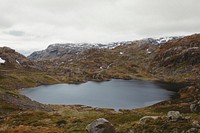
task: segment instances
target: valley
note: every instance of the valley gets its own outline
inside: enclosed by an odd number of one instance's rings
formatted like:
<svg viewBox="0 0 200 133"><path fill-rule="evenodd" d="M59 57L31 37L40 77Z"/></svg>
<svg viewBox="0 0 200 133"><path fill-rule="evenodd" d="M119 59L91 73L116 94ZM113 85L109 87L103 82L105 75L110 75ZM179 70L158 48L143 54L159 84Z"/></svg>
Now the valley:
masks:
<svg viewBox="0 0 200 133"><path fill-rule="evenodd" d="M200 108L200 34L195 34L189 36L172 38L167 41L159 40L147 39L135 41L122 42L110 44L106 48L103 44L93 45L89 44L84 48L84 44L72 48L65 44L60 44L50 45L46 50L34 52L28 58L7 47L0 47L0 125L0 132L61 132L79 132L81 133L86 132L86 126L90 123L99 118L105 118L113 124L117 132L121 133L160 132L167 133L175 131L180 132L189 132L193 127L197 133L200 128L199 124L200 120L199 112ZM153 81L157 81L167 83L178 83L184 85L179 88L178 98L161 102L147 107L127 110L123 108L116 112L114 109L100 108L94 108L82 105L56 105L42 104L20 94L19 91L22 88L28 88L43 85L58 84L62 83L75 84L84 83L88 81L92 81L99 82L112 80L113 79L122 79L129 80L133 79ZM170 111L180 111L180 119L170 120L167 114ZM144 120L146 121L141 123L143 116L158 116L156 119L152 118Z"/></svg>

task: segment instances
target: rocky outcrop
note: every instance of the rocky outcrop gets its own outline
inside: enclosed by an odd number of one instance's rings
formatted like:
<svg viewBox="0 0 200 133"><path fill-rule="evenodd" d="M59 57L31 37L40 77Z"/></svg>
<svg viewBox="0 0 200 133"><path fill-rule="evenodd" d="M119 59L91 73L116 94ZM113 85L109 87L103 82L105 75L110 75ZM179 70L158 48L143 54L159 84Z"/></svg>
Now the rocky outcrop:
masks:
<svg viewBox="0 0 200 133"><path fill-rule="evenodd" d="M111 123L107 120L103 118L100 118L94 121L86 127L86 129L88 132L89 133L116 133L115 129Z"/></svg>
<svg viewBox="0 0 200 133"><path fill-rule="evenodd" d="M20 54L14 50L10 48L6 47L0 47L0 58L6 62L2 63L1 64L1 65L6 67L7 68L36 68L35 64L24 56Z"/></svg>

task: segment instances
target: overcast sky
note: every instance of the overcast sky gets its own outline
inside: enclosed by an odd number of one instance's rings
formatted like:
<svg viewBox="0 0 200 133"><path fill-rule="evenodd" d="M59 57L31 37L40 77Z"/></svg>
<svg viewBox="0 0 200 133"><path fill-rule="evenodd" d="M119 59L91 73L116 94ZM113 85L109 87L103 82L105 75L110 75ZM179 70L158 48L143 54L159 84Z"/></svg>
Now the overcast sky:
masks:
<svg viewBox="0 0 200 133"><path fill-rule="evenodd" d="M200 32L200 0L0 0L0 46L8 46L15 49L22 50L34 49L37 50L46 48L49 44L58 43L77 42L102 43L118 41L134 40L149 37L154 37L176 35L186 35Z"/></svg>

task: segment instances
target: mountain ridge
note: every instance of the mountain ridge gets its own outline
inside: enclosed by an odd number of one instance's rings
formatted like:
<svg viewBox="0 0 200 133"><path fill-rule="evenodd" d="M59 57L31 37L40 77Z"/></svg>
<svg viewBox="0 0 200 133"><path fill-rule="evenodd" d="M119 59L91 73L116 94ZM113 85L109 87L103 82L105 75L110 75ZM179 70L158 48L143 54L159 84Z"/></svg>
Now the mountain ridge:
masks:
<svg viewBox="0 0 200 133"><path fill-rule="evenodd" d="M34 60L46 60L58 57L75 55L79 54L86 50L93 48L100 49L112 49L118 46L124 45L128 45L134 43L142 43L140 44L146 43L144 44L149 43L157 45L160 45L165 43L171 40L174 40L179 38L181 37L174 37L170 36L172 37L163 37L154 39L152 38L141 39L141 40L130 41L114 42L105 44L101 43L57 43L49 45L45 50L37 51L34 52L28 56L29 59Z"/></svg>

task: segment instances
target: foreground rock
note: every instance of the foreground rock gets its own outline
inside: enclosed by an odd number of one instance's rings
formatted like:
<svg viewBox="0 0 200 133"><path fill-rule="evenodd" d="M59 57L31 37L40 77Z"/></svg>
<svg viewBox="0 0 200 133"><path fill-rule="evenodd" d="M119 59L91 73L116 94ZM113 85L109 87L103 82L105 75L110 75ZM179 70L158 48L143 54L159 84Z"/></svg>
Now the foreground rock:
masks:
<svg viewBox="0 0 200 133"><path fill-rule="evenodd" d="M167 115L167 116L170 120L175 121L182 119L182 116L179 111L169 111Z"/></svg>
<svg viewBox="0 0 200 133"><path fill-rule="evenodd" d="M103 118L100 118L94 121L86 127L86 130L90 133L116 133L115 129L111 123L107 120Z"/></svg>

